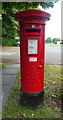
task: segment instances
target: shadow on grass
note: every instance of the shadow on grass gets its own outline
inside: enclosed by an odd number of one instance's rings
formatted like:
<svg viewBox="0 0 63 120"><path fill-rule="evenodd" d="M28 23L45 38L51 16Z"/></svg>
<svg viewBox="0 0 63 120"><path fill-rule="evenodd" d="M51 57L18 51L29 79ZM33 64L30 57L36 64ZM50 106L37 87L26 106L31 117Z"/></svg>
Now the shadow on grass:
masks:
<svg viewBox="0 0 63 120"><path fill-rule="evenodd" d="M61 108L60 103L61 105L61 98L60 100L61 94L60 96L61 84L61 67L55 66L45 66L45 90L44 105L43 105L38 109L34 109L25 107L21 105L19 101L20 101L20 73L18 73L15 86L12 89L11 95L9 97L7 102L5 106L5 108L3 112L3 118L61 118ZM63 72L63 69L62 70Z"/></svg>

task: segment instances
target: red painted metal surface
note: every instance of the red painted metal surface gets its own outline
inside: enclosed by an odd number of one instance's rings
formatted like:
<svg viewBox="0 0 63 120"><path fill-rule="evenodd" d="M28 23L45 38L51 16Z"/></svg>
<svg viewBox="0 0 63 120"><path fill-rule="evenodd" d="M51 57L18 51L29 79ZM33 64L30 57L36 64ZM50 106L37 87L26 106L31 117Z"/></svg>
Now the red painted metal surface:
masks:
<svg viewBox="0 0 63 120"><path fill-rule="evenodd" d="M50 18L50 14L47 13L39 10L28 10L26 11L22 11L15 14L15 17L18 21L19 19L20 25L20 54L21 70L21 88L23 92L28 93L37 93L43 91L44 91L44 41L45 37L44 39L45 33L45 21L49 20ZM36 49L38 50L34 52L36 53L33 53L33 50L32 51L32 53L29 53L28 50L29 48L27 47L30 47L29 44L31 44L31 48L32 47L34 47L33 44L33 40L36 40L34 44L36 43L38 45L36 45L37 47L32 49ZM29 42L30 42L32 43L28 43ZM29 41L30 40L32 41Z"/></svg>

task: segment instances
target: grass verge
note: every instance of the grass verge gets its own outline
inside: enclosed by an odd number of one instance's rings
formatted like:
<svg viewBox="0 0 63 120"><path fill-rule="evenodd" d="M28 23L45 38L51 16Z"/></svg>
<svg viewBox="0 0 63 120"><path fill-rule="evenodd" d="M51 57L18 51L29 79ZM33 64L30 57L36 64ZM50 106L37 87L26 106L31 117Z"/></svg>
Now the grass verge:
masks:
<svg viewBox="0 0 63 120"><path fill-rule="evenodd" d="M45 86L44 84L45 90L45 101L43 106L40 107L42 108L36 109L31 109L23 107L19 104L20 94L20 74L19 72L16 80L16 83L14 87L12 89L11 95L9 97L7 102L5 106L5 108L3 112L3 118L61 118L61 110L60 106L61 102L60 96L61 98L60 90L61 92L61 78L62 80L61 75L61 66L45 66ZM62 74L63 72L63 67L62 69Z"/></svg>
<svg viewBox="0 0 63 120"><path fill-rule="evenodd" d="M63 45L63 44L57 44L49 43L45 43L46 45L53 46L62 47Z"/></svg>
<svg viewBox="0 0 63 120"><path fill-rule="evenodd" d="M0 70L4 69L6 67L6 63L0 63Z"/></svg>

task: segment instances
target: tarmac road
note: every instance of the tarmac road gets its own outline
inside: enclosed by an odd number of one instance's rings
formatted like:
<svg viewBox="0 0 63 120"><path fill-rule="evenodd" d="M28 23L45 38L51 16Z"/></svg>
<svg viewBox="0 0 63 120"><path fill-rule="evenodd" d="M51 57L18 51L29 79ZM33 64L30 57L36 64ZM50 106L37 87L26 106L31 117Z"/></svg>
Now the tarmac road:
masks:
<svg viewBox="0 0 63 120"><path fill-rule="evenodd" d="M0 63L2 61L4 63L16 63L16 64L20 63L20 48L18 47L3 47L1 52L1 47L0 50Z"/></svg>
<svg viewBox="0 0 63 120"><path fill-rule="evenodd" d="M63 60L62 62L63 58L63 47L50 46L46 45L45 46L45 64L59 64L57 65L63 64ZM20 63L20 47L3 47L2 49L2 53L1 51L1 47L0 50L0 63L2 58L2 62L5 63Z"/></svg>
<svg viewBox="0 0 63 120"><path fill-rule="evenodd" d="M59 65L63 64L63 47L54 46L50 46L46 45L45 48L45 63L48 64L55 64Z"/></svg>

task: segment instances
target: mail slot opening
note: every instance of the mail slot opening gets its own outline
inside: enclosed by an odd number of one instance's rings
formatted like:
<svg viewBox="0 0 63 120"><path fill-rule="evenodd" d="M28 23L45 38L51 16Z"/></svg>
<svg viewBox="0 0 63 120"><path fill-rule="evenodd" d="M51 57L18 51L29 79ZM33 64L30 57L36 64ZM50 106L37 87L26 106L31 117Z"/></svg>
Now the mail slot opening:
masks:
<svg viewBox="0 0 63 120"><path fill-rule="evenodd" d="M26 29L26 32L36 32L40 33L40 29Z"/></svg>

